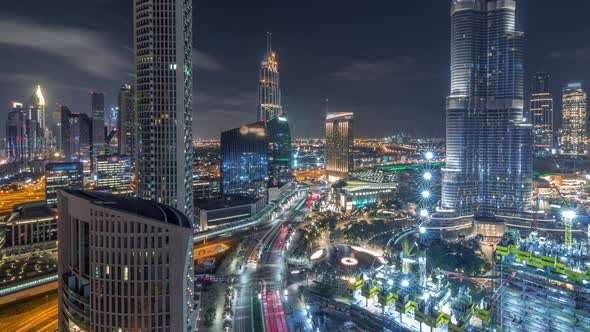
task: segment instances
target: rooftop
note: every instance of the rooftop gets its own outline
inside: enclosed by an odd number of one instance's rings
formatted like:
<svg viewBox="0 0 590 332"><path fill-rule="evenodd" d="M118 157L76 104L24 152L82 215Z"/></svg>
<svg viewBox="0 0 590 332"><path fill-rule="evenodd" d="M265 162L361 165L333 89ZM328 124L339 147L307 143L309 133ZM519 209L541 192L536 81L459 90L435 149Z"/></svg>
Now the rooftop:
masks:
<svg viewBox="0 0 590 332"><path fill-rule="evenodd" d="M186 228L192 228L191 223L185 215L176 209L166 205L155 202L137 198L101 192L94 192L79 190L63 190L70 194L87 200L98 206L104 207L138 215L147 218Z"/></svg>

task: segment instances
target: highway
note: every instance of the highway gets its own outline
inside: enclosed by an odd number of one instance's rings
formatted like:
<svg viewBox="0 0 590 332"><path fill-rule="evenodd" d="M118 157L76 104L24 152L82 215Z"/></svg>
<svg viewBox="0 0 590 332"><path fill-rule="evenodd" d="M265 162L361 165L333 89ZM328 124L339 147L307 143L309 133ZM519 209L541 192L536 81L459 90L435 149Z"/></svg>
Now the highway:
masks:
<svg viewBox="0 0 590 332"><path fill-rule="evenodd" d="M21 332L53 332L57 330L57 292L53 292L48 294L33 298L23 302L16 303L0 308L0 331Z"/></svg>
<svg viewBox="0 0 590 332"><path fill-rule="evenodd" d="M14 205L35 201L44 200L45 198L45 188L44 177L41 177L33 182L26 184L20 189L0 188L0 218L10 213Z"/></svg>
<svg viewBox="0 0 590 332"><path fill-rule="evenodd" d="M289 228L283 226L292 221L301 221L306 214L306 210L302 209L304 200L299 205L285 211L277 218L278 222L265 232L262 237L248 248L248 265L244 264L239 282L236 286L237 292L234 320L234 332L249 332L254 330L252 299L258 295L262 303L262 308L265 331L274 332L288 332L287 325L281 298L284 284L285 268L282 254Z"/></svg>

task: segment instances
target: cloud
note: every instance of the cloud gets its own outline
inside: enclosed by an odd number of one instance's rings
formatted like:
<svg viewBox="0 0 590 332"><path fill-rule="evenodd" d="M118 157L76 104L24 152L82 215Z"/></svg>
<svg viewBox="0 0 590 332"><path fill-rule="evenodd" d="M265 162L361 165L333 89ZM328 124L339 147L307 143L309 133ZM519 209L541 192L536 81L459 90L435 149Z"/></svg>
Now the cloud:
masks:
<svg viewBox="0 0 590 332"><path fill-rule="evenodd" d="M354 62L346 66L339 70L328 75L329 79L336 79L354 81L370 81L379 80L387 77L409 79L414 79L418 77L418 73L415 69L416 59L410 56L395 56L392 60L371 62Z"/></svg>
<svg viewBox="0 0 590 332"><path fill-rule="evenodd" d="M194 103L196 106L197 113L231 118L235 116L240 117L251 115L254 117L256 116L256 95L253 93L238 93L234 95L226 96L222 96L200 92L197 91L194 98Z"/></svg>
<svg viewBox="0 0 590 332"><path fill-rule="evenodd" d="M2 77L3 83L21 83L29 85L32 84L39 84L45 87L50 87L53 89L65 91L87 92L93 89L86 86L82 86L78 84L65 84L58 81L43 78L36 74L18 73L0 72L0 77Z"/></svg>
<svg viewBox="0 0 590 332"><path fill-rule="evenodd" d="M193 66L198 69L210 71L221 71L225 69L223 65L212 56L200 51L193 49Z"/></svg>
<svg viewBox="0 0 590 332"><path fill-rule="evenodd" d="M132 67L132 58L121 52L116 52L117 46L105 34L83 29L53 25L44 25L24 19L11 17L0 17L0 44L13 47L25 48L38 51L61 58L82 71L100 78L113 79L120 76L121 71L130 71Z"/></svg>
<svg viewBox="0 0 590 332"><path fill-rule="evenodd" d="M590 60L590 48L585 47L583 48L579 48L570 50L558 51L554 51L549 53L548 57L552 59L562 59L578 61L585 61Z"/></svg>

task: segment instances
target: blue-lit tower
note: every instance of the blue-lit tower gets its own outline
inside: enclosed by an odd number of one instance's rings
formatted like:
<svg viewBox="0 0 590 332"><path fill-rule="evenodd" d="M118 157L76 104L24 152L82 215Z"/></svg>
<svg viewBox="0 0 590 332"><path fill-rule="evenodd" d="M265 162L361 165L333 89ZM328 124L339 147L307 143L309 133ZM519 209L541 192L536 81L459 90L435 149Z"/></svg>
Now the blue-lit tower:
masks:
<svg viewBox="0 0 590 332"><path fill-rule="evenodd" d="M266 197L269 178L269 163L268 159L269 153L269 143L264 122L257 122L252 124L242 126L228 131L222 132L221 137L221 149L222 157L221 170L222 182L221 187L223 195L227 198L236 197L240 197L261 198Z"/></svg>
<svg viewBox="0 0 590 332"><path fill-rule="evenodd" d="M447 124L446 167L442 172L442 195L439 213L432 218L441 221L460 220L466 217L504 218L516 216L531 210L532 170L532 128L523 116L523 46L524 34L515 30L516 0L453 0L451 10L451 74L450 95L447 100Z"/></svg>

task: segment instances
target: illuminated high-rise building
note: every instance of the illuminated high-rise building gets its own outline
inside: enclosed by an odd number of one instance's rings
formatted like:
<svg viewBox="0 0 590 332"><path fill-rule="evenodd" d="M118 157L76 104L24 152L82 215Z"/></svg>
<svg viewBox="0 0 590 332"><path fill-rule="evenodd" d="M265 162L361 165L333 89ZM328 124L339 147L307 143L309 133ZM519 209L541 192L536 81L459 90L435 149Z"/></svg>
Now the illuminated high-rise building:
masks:
<svg viewBox="0 0 590 332"><path fill-rule="evenodd" d="M97 331L154 331L191 332L196 331L196 313L194 301L193 232L191 223L183 213L166 205L131 197L100 192L76 190L64 190L59 192L58 217L58 330L64 332Z"/></svg>
<svg viewBox="0 0 590 332"><path fill-rule="evenodd" d="M572 83L563 89L562 100L562 125L561 146L560 150L562 155L571 156L580 156L585 155L586 146L585 143L587 135L587 121L586 117L587 111L587 95L580 83Z"/></svg>
<svg viewBox="0 0 590 332"><path fill-rule="evenodd" d="M104 99L105 95L101 92L91 92L92 118L92 152L94 157L103 154L105 150L105 106Z"/></svg>
<svg viewBox="0 0 590 332"><path fill-rule="evenodd" d="M267 35L267 50L265 54L264 59L261 64L260 73L260 77L258 93L258 105L257 109L258 117L258 121L269 121L282 114L281 94L279 78L278 61L275 51L272 50L271 35L269 32Z"/></svg>
<svg viewBox="0 0 590 332"><path fill-rule="evenodd" d="M135 122L136 122L135 118L133 94L133 89L130 85L126 84L120 87L118 98L118 104L119 112L117 120L118 122L117 126L119 147L119 154L128 155L132 155L134 150L133 146L134 134L136 129Z"/></svg>
<svg viewBox="0 0 590 332"><path fill-rule="evenodd" d="M24 139L27 127L26 126L26 117L23 111L23 104L16 102L12 102L12 110L8 114L6 126L7 152L7 159L10 161L24 161L26 148L25 146L26 142Z"/></svg>
<svg viewBox="0 0 590 332"><path fill-rule="evenodd" d="M26 113L27 129L25 137L27 150L27 160L43 159L45 156L46 139L45 116L45 99L40 86L37 86L29 100L29 104Z"/></svg>
<svg viewBox="0 0 590 332"><path fill-rule="evenodd" d="M136 70L135 103L139 128L138 191L139 197L172 206L185 213L190 221L194 220L192 185L192 170L193 156L192 133L192 51L193 47L192 22L193 17L192 0L161 0L156 4L144 1L136 1L134 8L134 33Z"/></svg>
<svg viewBox="0 0 590 332"><path fill-rule="evenodd" d="M328 112L326 119L326 131L325 154L325 160L326 174L330 182L334 182L338 180L347 178L349 172L353 171L354 165L353 153L354 139L353 121L354 117L354 113L346 112Z"/></svg>
<svg viewBox="0 0 590 332"><path fill-rule="evenodd" d="M530 104L530 120L533 126L534 146L534 157L544 157L551 154L551 150L554 146L553 141L554 128L553 123L553 110L554 104L553 97L549 90L549 85L550 75L546 73L538 73L534 76Z"/></svg>
<svg viewBox="0 0 590 332"><path fill-rule="evenodd" d="M515 30L516 0L453 0L451 7L451 71L450 94L447 100L446 153L446 167L442 171L442 192L440 214L435 215L433 220L458 221L481 217L496 218L511 217L531 210L532 173L532 126L526 120L523 113L524 102L523 49L524 34Z"/></svg>
<svg viewBox="0 0 590 332"><path fill-rule="evenodd" d="M129 156L116 154L114 155L103 155L97 157L96 190L108 192L113 194L128 195L132 194L131 181L131 160Z"/></svg>
<svg viewBox="0 0 590 332"><path fill-rule="evenodd" d="M268 173L268 150L269 144L264 123L257 122L252 124L246 125L230 130L221 133L221 172L222 182L221 186L222 192L225 197L237 196L255 198L264 198L267 194L268 182L269 178Z"/></svg>
<svg viewBox="0 0 590 332"><path fill-rule="evenodd" d="M65 189L74 189L79 190L83 189L83 165L79 162L64 162L60 163L49 163L45 165L45 184L46 202L49 207L56 207L58 203L58 191Z"/></svg>
<svg viewBox="0 0 590 332"><path fill-rule="evenodd" d="M266 122L266 126L269 144L269 155L268 159L269 167L269 183L270 187L281 187L284 185L293 181L292 164L293 155L290 129L288 120L286 116L281 115L269 121Z"/></svg>

